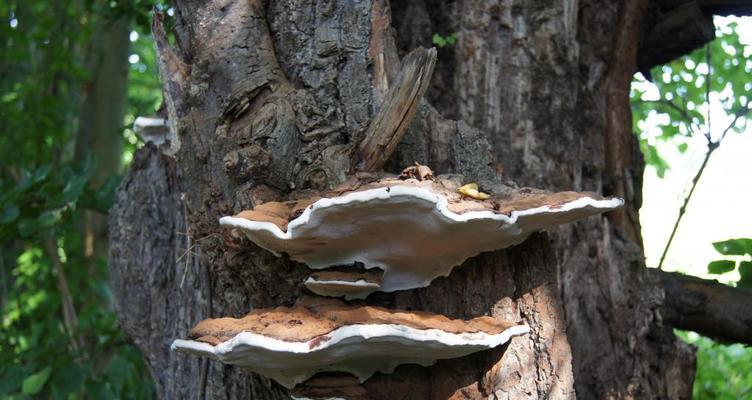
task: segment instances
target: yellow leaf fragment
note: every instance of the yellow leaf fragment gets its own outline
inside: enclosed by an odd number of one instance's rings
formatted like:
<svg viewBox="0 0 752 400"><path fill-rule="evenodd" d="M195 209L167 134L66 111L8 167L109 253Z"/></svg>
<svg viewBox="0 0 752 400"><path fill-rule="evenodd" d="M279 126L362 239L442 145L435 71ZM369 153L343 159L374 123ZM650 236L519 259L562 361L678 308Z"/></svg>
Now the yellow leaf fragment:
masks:
<svg viewBox="0 0 752 400"><path fill-rule="evenodd" d="M484 200L489 199L490 195L479 191L478 183L471 183L458 188L457 191L462 195L470 197L477 200Z"/></svg>

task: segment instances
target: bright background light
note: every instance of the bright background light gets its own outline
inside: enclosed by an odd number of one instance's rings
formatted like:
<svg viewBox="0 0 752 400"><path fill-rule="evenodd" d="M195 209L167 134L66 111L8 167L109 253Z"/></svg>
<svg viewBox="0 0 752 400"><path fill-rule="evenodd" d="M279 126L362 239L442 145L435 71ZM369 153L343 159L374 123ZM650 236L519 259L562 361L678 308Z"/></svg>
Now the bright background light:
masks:
<svg viewBox="0 0 752 400"><path fill-rule="evenodd" d="M707 275L707 262L722 258L712 247L713 242L733 238L752 237L752 122L744 133L729 132L719 148L712 155L688 205L663 266L667 271L679 271L705 278L718 279L724 282L739 280L737 271L721 275ZM654 167L647 166L644 174L643 203L640 213L646 260L649 267L656 267L673 227L683 200L691 185L691 180L699 169L707 149L704 138L694 137L688 141L688 150L682 154L678 152L676 143L655 141L658 151L670 167L663 179L659 178ZM730 22L736 22L741 42L746 45L745 56L752 54L752 17L715 17L715 24L723 31ZM711 94L711 111L712 135L715 140L728 124L726 114L716 97ZM653 115L646 122L646 130L656 129L653 119L659 116ZM649 89L652 84L645 82L643 87Z"/></svg>

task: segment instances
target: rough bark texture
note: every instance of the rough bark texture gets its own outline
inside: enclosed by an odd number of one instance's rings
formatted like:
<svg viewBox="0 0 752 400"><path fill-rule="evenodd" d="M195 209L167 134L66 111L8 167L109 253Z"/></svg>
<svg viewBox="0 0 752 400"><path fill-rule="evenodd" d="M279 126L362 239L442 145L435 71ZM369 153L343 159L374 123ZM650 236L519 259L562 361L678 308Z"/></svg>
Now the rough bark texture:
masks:
<svg viewBox="0 0 752 400"><path fill-rule="evenodd" d="M621 177L631 214L640 207L642 165L630 129L617 125L619 136L607 139L609 119L609 93L621 90L626 103L626 87L609 87L609 66L635 65L635 60L615 51L623 18L633 19L618 2L565 1L561 2L410 2L397 21L398 43L409 43L408 38L430 38L429 32L456 31L460 41L450 52L439 53L435 86L454 86L456 97L447 101L429 90L429 100L446 115L457 115L487 134L493 149L495 170L518 184L556 189L590 190L614 195L613 176ZM568 338L572 348L576 390L579 398L624 397L653 398L689 397L695 361L689 348L674 339L670 328L661 325L658 311L665 296L644 270L641 244L634 242L634 235L603 220L593 219L559 229L553 236L557 255L560 288L563 294ZM427 15L430 22L421 32L412 19ZM632 162L609 163L606 154L617 150L611 157L632 158ZM619 171L608 170L611 166L622 167ZM453 21L448 30L445 21Z"/></svg>
<svg viewBox="0 0 752 400"><path fill-rule="evenodd" d="M255 308L289 305L299 296L307 268L261 250L218 226L217 219L266 201L305 195L306 189L321 190L343 181L353 168L351 154L385 100L398 71L397 58L420 45L429 47L432 33L457 33L458 44L440 50L428 96L386 168L395 170L415 161L430 165L436 173L459 172L491 189L503 179L552 190L613 191L609 181L616 174L632 213L639 207L641 163L619 163L617 172L604 155L612 151L623 161L637 155L629 129L609 130L620 145L612 150L607 139L610 89L627 93L625 87L609 87L609 69L623 62L636 67L636 55L614 52L623 18L637 18L614 1L416 1L391 3L397 40L391 39L390 6L386 1L200 1L175 2L177 49L169 48L158 19L155 26L173 138L170 149L141 148L112 211L111 279L122 326L145 354L162 398L285 398L289 395L274 382L220 364L168 352L171 339L185 336L191 326L205 317L240 316ZM364 398L498 399L573 398L575 387L579 398L689 398L694 370L693 352L675 339L658 314L665 294L644 268L639 240L620 223L613 225L604 218L593 218L546 235L535 235L518 247L477 256L427 288L368 297L368 304L438 312L456 319L487 315L521 319L533 329L529 335L513 339L509 346L424 368L405 366L390 375L378 374L364 384Z"/></svg>

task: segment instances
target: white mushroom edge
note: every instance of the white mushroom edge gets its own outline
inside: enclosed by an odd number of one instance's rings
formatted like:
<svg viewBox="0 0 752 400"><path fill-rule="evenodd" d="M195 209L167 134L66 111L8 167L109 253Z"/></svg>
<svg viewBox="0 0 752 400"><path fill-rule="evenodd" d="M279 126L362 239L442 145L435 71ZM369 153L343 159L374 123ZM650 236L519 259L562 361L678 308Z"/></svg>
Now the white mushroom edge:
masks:
<svg viewBox="0 0 752 400"><path fill-rule="evenodd" d="M400 364L432 365L436 360L461 357L479 351L496 347L509 341L512 337L530 332L528 325L515 325L497 334L478 332L456 334L438 329L418 329L396 324L360 324L343 326L327 334L307 341L295 342L281 340L249 332L242 332L231 339L215 346L204 342L177 339L172 344L171 349L207 357L251 370L273 379L288 389L322 371L335 371L353 374L362 382L377 372L390 373Z"/></svg>
<svg viewBox="0 0 752 400"><path fill-rule="evenodd" d="M314 293L322 296L337 297L343 297L347 300L358 299L363 299L373 292L380 290L381 286L379 283L371 282L361 279L355 281L335 280L322 280L312 277L308 277L304 283L305 286Z"/></svg>

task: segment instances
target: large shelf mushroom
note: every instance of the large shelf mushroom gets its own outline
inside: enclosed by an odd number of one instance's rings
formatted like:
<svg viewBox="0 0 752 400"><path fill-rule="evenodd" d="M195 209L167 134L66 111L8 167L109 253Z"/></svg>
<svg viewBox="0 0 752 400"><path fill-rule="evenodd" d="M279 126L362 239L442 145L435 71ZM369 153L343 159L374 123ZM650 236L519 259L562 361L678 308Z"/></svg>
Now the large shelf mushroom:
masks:
<svg viewBox="0 0 752 400"><path fill-rule="evenodd" d="M485 251L496 250L519 244L533 232L584 218L620 207L624 202L617 198L604 198L594 193L563 192L553 193L530 189L518 189L499 195L486 196L472 188L463 190L458 179L432 178L427 180L387 178L361 185L352 190L339 190L324 198L314 198L288 203L270 202L234 216L221 218L221 224L239 229L258 245L277 254L284 253L316 270L362 263L365 269L382 269L384 274L376 279L361 279L358 273L344 274L340 267L338 279L323 279L313 276L305 283L312 291L323 295L362 298L375 291L387 292L428 286L433 279L448 275L452 269L468 258Z"/></svg>
<svg viewBox="0 0 752 400"><path fill-rule="evenodd" d="M506 343L514 336L528 333L529 327L488 317L479 317L467 321L450 319L441 315L424 312L390 310L378 307L349 305L335 299L305 298L292 308L281 307L270 310L257 310L240 319L224 318L203 320L189 334L190 340L174 340L171 349L210 357L226 363L243 367L273 379L289 389L321 371L338 371L353 374L362 382L378 371L389 373L400 364L413 363L427 366L439 359L455 358Z"/></svg>

